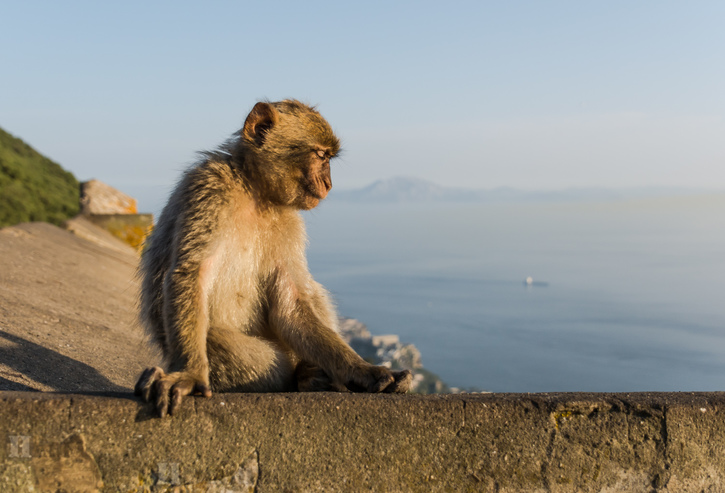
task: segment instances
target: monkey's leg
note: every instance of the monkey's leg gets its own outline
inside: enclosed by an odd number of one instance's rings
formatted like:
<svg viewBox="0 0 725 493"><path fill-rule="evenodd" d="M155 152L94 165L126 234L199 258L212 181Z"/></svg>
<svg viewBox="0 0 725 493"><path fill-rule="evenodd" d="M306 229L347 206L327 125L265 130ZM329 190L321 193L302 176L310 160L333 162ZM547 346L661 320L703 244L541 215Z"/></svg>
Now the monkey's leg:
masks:
<svg viewBox="0 0 725 493"><path fill-rule="evenodd" d="M211 385L214 391L269 392L289 391L295 389L294 374L295 367L287 353L268 340L234 331L221 329L211 329L207 337L207 348L210 367L210 375Z"/></svg>
<svg viewBox="0 0 725 493"><path fill-rule="evenodd" d="M376 366L366 362L334 331L334 313L327 294L321 286L310 279L303 283L305 290L300 290L289 273L281 268L276 271L269 288L269 302L270 324L274 332L285 345L291 348L300 359L320 368L337 383L354 391L404 393L409 388L410 371L393 372L382 366Z"/></svg>
<svg viewBox="0 0 725 493"><path fill-rule="evenodd" d="M152 396L151 395L154 382L165 376L165 372L159 367L151 367L143 371L136 384L134 390L135 395L140 396L145 402L149 402Z"/></svg>

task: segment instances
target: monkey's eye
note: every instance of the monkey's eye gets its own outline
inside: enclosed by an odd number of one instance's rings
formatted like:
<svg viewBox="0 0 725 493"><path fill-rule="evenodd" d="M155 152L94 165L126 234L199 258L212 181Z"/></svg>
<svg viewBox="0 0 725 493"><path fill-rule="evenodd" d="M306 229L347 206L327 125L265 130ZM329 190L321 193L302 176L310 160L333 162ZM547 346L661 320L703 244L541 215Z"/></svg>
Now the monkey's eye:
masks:
<svg viewBox="0 0 725 493"><path fill-rule="evenodd" d="M326 154L324 150L317 150L316 152L317 156L321 158L321 159L325 159L326 158Z"/></svg>

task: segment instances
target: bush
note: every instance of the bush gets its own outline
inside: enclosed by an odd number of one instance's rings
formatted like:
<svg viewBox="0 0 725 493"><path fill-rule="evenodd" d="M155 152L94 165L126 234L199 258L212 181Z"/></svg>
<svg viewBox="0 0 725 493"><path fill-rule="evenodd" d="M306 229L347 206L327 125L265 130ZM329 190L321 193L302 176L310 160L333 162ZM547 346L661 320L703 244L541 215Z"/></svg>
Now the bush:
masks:
<svg viewBox="0 0 725 493"><path fill-rule="evenodd" d="M79 210L79 183L73 174L63 169L60 165L45 157L21 140L12 136L0 128L0 227L31 221L43 221L58 225L67 219L76 215Z"/></svg>

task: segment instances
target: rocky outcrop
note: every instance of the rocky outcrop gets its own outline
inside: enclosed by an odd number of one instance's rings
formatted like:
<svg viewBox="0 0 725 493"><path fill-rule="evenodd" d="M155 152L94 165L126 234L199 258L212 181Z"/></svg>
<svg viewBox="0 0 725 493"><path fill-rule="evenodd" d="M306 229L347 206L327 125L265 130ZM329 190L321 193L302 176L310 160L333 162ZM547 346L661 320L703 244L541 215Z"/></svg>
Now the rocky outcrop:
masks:
<svg viewBox="0 0 725 493"><path fill-rule="evenodd" d="M434 374L424 369L420 352L414 345L401 343L398 335L372 335L365 324L355 319L341 318L339 324L340 332L344 340L364 359L373 364L385 366L392 369L409 369L414 371L414 377L411 392L424 394L445 392L449 390L448 386Z"/></svg>
<svg viewBox="0 0 725 493"><path fill-rule="evenodd" d="M81 214L88 216L93 215L126 214L138 214L136 199L98 180L93 179L80 184L80 200Z"/></svg>

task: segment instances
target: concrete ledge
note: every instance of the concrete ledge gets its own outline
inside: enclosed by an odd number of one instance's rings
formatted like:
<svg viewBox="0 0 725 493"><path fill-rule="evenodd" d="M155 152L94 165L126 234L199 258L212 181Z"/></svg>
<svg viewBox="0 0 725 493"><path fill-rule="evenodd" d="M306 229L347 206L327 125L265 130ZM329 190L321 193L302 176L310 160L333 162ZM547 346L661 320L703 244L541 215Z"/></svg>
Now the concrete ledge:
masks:
<svg viewBox="0 0 725 493"><path fill-rule="evenodd" d="M0 391L0 464L0 491L250 491L492 491L563 492L588 491L725 491L725 393L549 394L505 394L422 396L315 394L219 394L210 399L192 398L177 416L161 420L153 417L149 409L127 394L102 396Z"/></svg>
<svg viewBox="0 0 725 493"><path fill-rule="evenodd" d="M131 246L139 252L144 240L153 227L153 214L92 214L84 217L93 224L100 227Z"/></svg>

